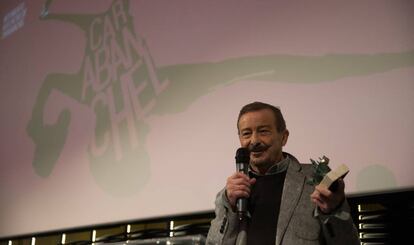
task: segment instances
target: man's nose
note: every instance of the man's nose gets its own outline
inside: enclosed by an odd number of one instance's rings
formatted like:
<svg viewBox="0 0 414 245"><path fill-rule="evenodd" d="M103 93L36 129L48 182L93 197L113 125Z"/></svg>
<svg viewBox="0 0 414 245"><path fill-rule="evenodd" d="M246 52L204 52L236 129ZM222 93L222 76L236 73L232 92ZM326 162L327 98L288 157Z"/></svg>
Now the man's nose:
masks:
<svg viewBox="0 0 414 245"><path fill-rule="evenodd" d="M261 144L260 142L256 142L256 143L250 145L249 149L251 150L249 151L253 151L257 149Z"/></svg>
<svg viewBox="0 0 414 245"><path fill-rule="evenodd" d="M260 144L260 142L259 138L256 133L253 133L251 139L250 144L253 148L254 147Z"/></svg>

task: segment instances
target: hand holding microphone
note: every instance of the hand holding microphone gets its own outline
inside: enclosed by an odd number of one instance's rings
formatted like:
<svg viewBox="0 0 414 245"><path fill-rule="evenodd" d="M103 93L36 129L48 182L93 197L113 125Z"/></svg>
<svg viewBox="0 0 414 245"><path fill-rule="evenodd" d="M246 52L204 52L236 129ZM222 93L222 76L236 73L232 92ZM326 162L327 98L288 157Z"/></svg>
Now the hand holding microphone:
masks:
<svg viewBox="0 0 414 245"><path fill-rule="evenodd" d="M252 178L251 180L248 176L248 167L250 159L249 157L250 153L248 149L244 148L239 148L236 153L236 166L237 172L232 175L233 176L228 177L226 187L226 194L229 201L233 209L238 212L240 220L244 217L247 212L247 199L249 198L251 186L255 183L256 179Z"/></svg>

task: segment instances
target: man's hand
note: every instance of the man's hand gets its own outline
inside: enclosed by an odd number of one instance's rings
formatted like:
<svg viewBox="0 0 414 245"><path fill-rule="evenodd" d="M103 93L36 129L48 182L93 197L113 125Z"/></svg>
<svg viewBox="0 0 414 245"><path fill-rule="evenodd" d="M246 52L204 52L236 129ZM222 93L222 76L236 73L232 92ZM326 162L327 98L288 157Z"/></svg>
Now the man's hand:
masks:
<svg viewBox="0 0 414 245"><path fill-rule="evenodd" d="M251 186L256 182L255 178L250 179L249 177L242 173L238 172L234 173L234 174L227 178L226 189L226 195L229 202L234 211L236 207L236 202L238 198L248 198L250 195Z"/></svg>
<svg viewBox="0 0 414 245"><path fill-rule="evenodd" d="M337 208L344 201L345 197L344 189L345 187L344 181L341 177L339 180L338 178L338 187L335 192L331 192L330 190L325 187L318 185L316 186L314 192L310 195L311 199L319 208L323 213L328 214L330 213Z"/></svg>

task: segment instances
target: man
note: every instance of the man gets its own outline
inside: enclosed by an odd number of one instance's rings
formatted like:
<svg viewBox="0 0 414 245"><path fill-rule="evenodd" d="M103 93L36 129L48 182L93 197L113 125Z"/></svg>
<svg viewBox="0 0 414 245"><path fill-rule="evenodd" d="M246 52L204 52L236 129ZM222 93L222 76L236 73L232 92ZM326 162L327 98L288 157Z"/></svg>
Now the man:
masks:
<svg viewBox="0 0 414 245"><path fill-rule="evenodd" d="M236 172L227 179L226 187L217 194L215 211L216 217L212 222L207 239L207 244L253 244L257 245L264 244L268 245L273 244L279 245L284 244L294 245L307 244L328 244L343 245L359 244L356 230L350 215L344 192L344 182L340 178L337 190L332 192L321 186L311 186L305 182L314 172L311 164L300 164L295 157L282 151L282 147L286 144L289 134L283 116L278 108L271 105L259 102L255 102L245 105L240 111L237 123L239 138L241 146L250 149L249 177L242 173ZM247 222L239 221L236 211L236 202L238 198L248 198L249 202Z"/></svg>

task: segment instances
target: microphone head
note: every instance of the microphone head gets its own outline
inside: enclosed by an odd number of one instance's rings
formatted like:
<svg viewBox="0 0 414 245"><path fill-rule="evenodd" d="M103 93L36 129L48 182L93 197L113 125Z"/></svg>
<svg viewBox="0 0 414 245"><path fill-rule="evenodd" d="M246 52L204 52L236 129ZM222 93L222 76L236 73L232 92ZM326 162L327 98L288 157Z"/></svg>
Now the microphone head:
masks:
<svg viewBox="0 0 414 245"><path fill-rule="evenodd" d="M242 148L237 149L235 159L236 159L236 163L249 163L250 161L250 151L246 148L240 147Z"/></svg>

